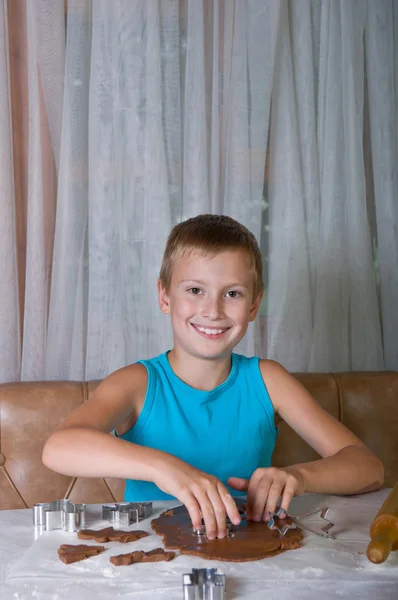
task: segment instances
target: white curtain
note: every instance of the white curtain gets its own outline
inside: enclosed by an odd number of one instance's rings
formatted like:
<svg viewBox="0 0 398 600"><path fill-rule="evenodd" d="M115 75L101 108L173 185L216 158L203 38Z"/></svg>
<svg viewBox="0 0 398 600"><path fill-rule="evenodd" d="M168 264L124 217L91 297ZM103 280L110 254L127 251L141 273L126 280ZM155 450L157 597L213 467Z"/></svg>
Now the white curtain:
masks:
<svg viewBox="0 0 398 600"><path fill-rule="evenodd" d="M13 168L7 2L0 0L0 298L0 380L97 379L128 363L160 353L172 345L170 324L157 307L156 282L167 234L174 223L203 212L226 213L238 219L254 232L262 248L267 291L260 315L237 350L276 359L291 371L321 371L398 369L398 185L397 164L398 6L394 0L113 0L69 0L66 21L63 0L25 0L28 67L27 102L29 121L26 209L26 263L23 298L19 293Z"/></svg>

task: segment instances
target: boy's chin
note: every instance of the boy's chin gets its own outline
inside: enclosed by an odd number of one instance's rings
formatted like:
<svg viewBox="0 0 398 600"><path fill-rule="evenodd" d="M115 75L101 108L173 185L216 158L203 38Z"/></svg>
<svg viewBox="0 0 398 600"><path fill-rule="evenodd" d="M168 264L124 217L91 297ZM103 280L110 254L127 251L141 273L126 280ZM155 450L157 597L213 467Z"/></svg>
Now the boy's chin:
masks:
<svg viewBox="0 0 398 600"><path fill-rule="evenodd" d="M203 360L217 360L225 358L231 356L233 348L228 347L217 351L216 349L212 350L200 349L196 349L193 353L194 356Z"/></svg>
<svg viewBox="0 0 398 600"><path fill-rule="evenodd" d="M206 360L217 360L230 357L235 347L240 341L240 339L233 342L232 344L230 339L226 344L221 344L215 340L207 343L205 339L202 343L193 343L185 342L182 340L177 341L176 338L174 341L175 345L181 349L185 353L195 358Z"/></svg>

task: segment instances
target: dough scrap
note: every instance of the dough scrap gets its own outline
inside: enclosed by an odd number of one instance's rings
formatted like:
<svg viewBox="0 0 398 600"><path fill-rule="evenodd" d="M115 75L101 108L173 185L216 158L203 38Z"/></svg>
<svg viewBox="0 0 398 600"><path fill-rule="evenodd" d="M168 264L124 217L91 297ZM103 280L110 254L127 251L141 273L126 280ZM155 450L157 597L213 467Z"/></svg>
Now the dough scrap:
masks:
<svg viewBox="0 0 398 600"><path fill-rule="evenodd" d="M136 541L149 535L146 531L138 530L130 531L116 530L112 527L108 527L100 530L93 530L87 529L78 531L77 535L79 539L86 540L94 540L101 543L112 541L117 541L123 543Z"/></svg>
<svg viewBox="0 0 398 600"><path fill-rule="evenodd" d="M157 548L148 552L140 551L136 551L129 553L119 555L111 556L110 561L113 565L118 566L130 565L135 563L144 562L152 562L169 561L175 558L176 552L167 552L162 548Z"/></svg>
<svg viewBox="0 0 398 600"><path fill-rule="evenodd" d="M76 545L62 544L58 550L58 554L61 561L66 564L69 564L83 560L89 557L97 555L105 551L105 547L103 546Z"/></svg>

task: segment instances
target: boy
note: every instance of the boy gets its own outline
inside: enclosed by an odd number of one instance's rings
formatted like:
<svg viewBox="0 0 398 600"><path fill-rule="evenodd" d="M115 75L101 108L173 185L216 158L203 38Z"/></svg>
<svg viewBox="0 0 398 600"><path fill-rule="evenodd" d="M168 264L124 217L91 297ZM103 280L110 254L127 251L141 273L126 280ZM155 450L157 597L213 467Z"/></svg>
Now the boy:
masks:
<svg viewBox="0 0 398 600"><path fill-rule="evenodd" d="M229 217L217 215L201 215L175 226L168 239L158 282L158 297L161 310L171 318L174 340L173 349L153 359L127 366L108 376L97 388L91 399L74 411L54 432L45 445L42 458L47 467L67 475L90 477L116 477L127 479L125 497L127 501L159 500L174 497L185 505L196 530L202 526L202 515L208 539L226 536L226 516L239 525L240 517L232 495L247 493L247 519L267 519L275 511L281 496L280 509L287 511L293 496L308 492L350 494L379 489L384 477L383 465L354 435L319 406L297 380L276 362L245 357L232 353L258 312L263 292L261 255L255 238L245 227ZM275 412L279 415L322 456L320 460L279 469L270 466L276 437ZM108 435L114 429L116 436Z"/></svg>

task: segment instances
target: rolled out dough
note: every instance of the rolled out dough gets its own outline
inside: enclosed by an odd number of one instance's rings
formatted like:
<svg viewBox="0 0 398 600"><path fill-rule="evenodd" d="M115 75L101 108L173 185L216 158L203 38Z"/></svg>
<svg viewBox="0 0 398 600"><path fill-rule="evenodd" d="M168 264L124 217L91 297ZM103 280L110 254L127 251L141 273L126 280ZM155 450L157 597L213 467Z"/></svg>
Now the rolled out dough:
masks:
<svg viewBox="0 0 398 600"><path fill-rule="evenodd" d="M299 548L304 535L300 529L291 529L283 536L275 529L270 530L265 522L246 521L243 515L240 525L234 527L233 536L209 541L205 536L199 538L193 530L191 520L185 506L179 506L162 514L157 518L152 520L151 525L154 532L162 537L164 545L167 549L178 549L181 554L196 555L206 559L236 562L252 561L274 556L284 551Z"/></svg>

